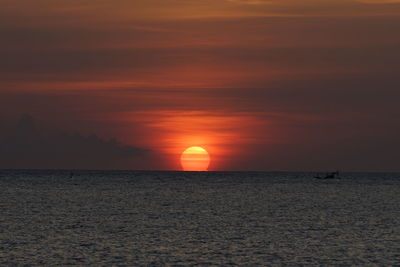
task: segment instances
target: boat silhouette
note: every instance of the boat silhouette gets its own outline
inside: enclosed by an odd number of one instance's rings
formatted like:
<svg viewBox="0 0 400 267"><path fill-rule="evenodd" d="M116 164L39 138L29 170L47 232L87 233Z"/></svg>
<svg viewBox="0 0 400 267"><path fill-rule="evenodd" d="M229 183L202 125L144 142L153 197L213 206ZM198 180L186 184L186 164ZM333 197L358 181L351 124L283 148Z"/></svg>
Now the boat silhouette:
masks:
<svg viewBox="0 0 400 267"><path fill-rule="evenodd" d="M339 171L337 171L335 172L328 173L324 176L314 176L314 178L319 179L342 179L339 176Z"/></svg>

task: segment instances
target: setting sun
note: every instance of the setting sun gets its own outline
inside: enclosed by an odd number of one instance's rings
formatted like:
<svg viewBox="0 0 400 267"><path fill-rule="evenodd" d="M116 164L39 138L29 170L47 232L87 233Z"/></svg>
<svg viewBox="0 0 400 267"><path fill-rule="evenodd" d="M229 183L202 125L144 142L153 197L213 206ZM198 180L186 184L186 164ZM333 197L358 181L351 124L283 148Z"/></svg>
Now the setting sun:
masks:
<svg viewBox="0 0 400 267"><path fill-rule="evenodd" d="M189 147L182 153L181 157L181 161L182 169L185 171L208 171L208 169L210 162L210 158L209 154L204 148L200 147Z"/></svg>

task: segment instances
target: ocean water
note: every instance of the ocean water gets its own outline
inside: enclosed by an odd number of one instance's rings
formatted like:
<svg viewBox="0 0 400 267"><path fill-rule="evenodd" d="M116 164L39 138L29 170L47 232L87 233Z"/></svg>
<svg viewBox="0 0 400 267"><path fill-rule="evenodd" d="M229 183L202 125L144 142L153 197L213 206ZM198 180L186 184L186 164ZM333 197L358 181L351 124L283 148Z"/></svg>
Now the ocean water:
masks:
<svg viewBox="0 0 400 267"><path fill-rule="evenodd" d="M316 180L313 173L211 172L205 173L163 172L101 172L79 171L71 179L69 171L0 171L0 266L24 265L139 266L218 266L241 265L254 266L307 265L336 265L383 266L400 265L400 173L344 173L341 180Z"/></svg>

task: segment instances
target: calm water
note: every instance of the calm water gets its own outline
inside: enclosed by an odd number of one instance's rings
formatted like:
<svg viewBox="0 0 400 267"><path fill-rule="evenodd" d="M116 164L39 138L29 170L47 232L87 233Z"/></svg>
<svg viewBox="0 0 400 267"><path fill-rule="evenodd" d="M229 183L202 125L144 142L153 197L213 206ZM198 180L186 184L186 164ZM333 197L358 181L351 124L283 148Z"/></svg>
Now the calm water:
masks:
<svg viewBox="0 0 400 267"><path fill-rule="evenodd" d="M400 174L356 173L342 174L342 180L315 180L312 173L185 173L163 172L76 172L73 178L69 178L69 172L39 171L0 171L0 262L2 266L27 264L38 265L114 265L153 266L176 265L305 265L400 265Z"/></svg>

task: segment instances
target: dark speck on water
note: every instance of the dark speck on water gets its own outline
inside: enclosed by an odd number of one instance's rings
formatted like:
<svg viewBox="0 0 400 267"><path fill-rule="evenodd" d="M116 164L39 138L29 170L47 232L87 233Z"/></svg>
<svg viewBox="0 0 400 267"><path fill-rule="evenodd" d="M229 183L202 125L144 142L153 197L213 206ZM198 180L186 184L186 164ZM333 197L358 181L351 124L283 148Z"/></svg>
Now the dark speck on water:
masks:
<svg viewBox="0 0 400 267"><path fill-rule="evenodd" d="M314 173L213 172L209 173L101 171L0 171L0 266L34 265L61 266L67 265L96 266L129 265L134 266L194 265L207 266L246 265L250 266L287 265L400 266L400 173L340 173L341 179L325 180L314 179Z"/></svg>

